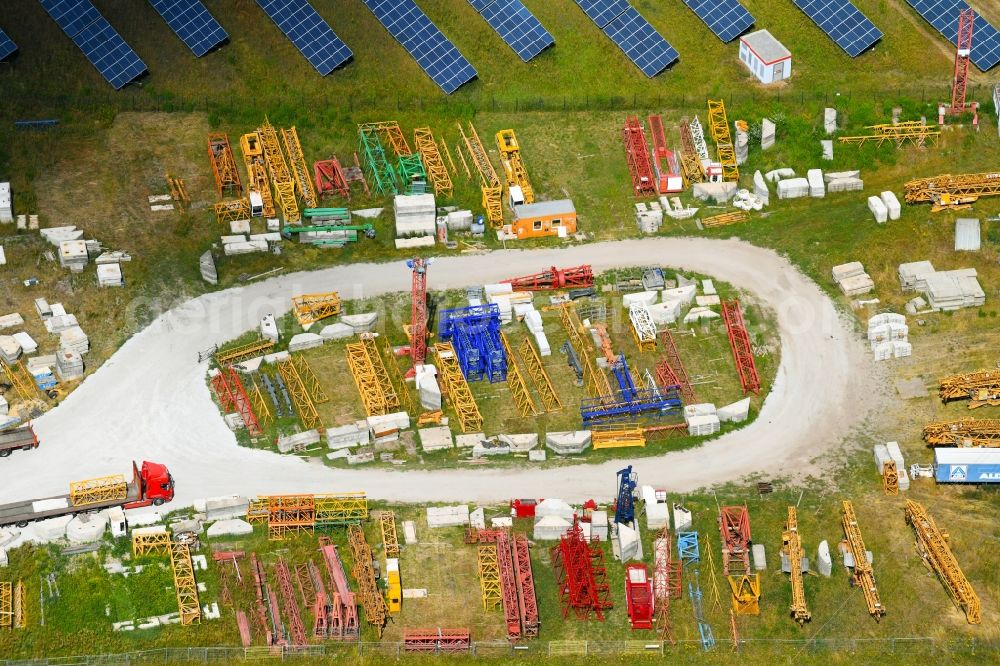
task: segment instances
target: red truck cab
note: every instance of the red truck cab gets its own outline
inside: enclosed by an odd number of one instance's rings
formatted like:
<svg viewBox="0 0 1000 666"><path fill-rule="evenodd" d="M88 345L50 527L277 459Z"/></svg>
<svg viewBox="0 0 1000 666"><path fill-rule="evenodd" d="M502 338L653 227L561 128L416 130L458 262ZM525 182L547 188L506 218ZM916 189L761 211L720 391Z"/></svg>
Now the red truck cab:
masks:
<svg viewBox="0 0 1000 666"><path fill-rule="evenodd" d="M123 508L128 509L138 508L153 505L158 506L171 501L174 497L174 480L167 467L161 464L144 461L140 470L133 461L133 483L137 485L140 491L137 499L124 505Z"/></svg>

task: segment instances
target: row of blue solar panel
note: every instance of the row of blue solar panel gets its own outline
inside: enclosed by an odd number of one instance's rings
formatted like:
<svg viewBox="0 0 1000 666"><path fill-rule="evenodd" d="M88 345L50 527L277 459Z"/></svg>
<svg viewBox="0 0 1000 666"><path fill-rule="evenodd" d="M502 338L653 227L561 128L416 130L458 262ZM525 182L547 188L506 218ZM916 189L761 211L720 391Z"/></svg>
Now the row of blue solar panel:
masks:
<svg viewBox="0 0 1000 666"><path fill-rule="evenodd" d="M487 22L524 62L531 60L546 48L554 44L554 39L538 20L523 4L520 0L469 0L470 4L480 13Z"/></svg>
<svg viewBox="0 0 1000 666"><path fill-rule="evenodd" d="M200 0L149 0L152 5L196 57L201 57L228 39L228 34L208 11Z"/></svg>
<svg viewBox="0 0 1000 666"><path fill-rule="evenodd" d="M641 14L625 0L574 0L587 15L623 52L647 77L652 77L665 69L678 59L678 53Z"/></svg>
<svg viewBox="0 0 1000 666"><path fill-rule="evenodd" d="M906 0L921 16L951 42L957 45L957 32L958 18L961 11L969 9L969 5L963 0ZM997 65L1000 60L1000 32L977 12L973 22L973 44L970 59L980 70L986 71Z"/></svg>
<svg viewBox="0 0 1000 666"><path fill-rule="evenodd" d="M17 51L17 45L0 29L0 61L5 59L16 51Z"/></svg>
<svg viewBox="0 0 1000 666"><path fill-rule="evenodd" d="M851 57L855 57L870 48L882 38L882 32L861 12L848 0L792 0L808 16L837 44Z"/></svg>

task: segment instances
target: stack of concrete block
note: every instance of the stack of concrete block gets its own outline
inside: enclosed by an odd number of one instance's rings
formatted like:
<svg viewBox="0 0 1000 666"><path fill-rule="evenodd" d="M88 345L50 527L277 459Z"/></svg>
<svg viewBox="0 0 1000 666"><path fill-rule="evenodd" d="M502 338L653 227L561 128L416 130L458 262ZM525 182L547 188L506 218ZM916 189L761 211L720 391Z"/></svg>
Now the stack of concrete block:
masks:
<svg viewBox="0 0 1000 666"><path fill-rule="evenodd" d="M88 353L90 349L88 335L78 326L74 326L60 332L60 349L63 350L73 351L82 355Z"/></svg>
<svg viewBox="0 0 1000 666"><path fill-rule="evenodd" d="M825 197L825 185L822 169L809 169L807 172L807 178L809 185L809 195L814 198L821 198Z"/></svg>
<svg viewBox="0 0 1000 666"><path fill-rule="evenodd" d="M659 294L655 291L644 291L626 294L625 294L622 299L623 308L628 308L634 304L650 305L656 302Z"/></svg>
<svg viewBox="0 0 1000 666"><path fill-rule="evenodd" d="M684 316L683 321L686 324L692 324L703 320L721 319L721 315L712 310L708 307L694 307Z"/></svg>
<svg viewBox="0 0 1000 666"><path fill-rule="evenodd" d="M467 433L455 435L455 448L462 449L473 449L482 442L487 439L484 432L479 432L477 433Z"/></svg>
<svg viewBox="0 0 1000 666"><path fill-rule="evenodd" d="M338 340L352 337L355 333L353 328L341 322L336 322L336 323L324 326L320 333L324 340Z"/></svg>
<svg viewBox="0 0 1000 666"><path fill-rule="evenodd" d="M6 315L0 316L0 331L9 328L13 328L24 324L24 318L17 312Z"/></svg>
<svg viewBox="0 0 1000 666"><path fill-rule="evenodd" d="M870 276L865 272L863 265L859 262L855 261L833 267L832 277L846 296L859 296L870 292L874 287L874 283Z"/></svg>
<svg viewBox="0 0 1000 666"><path fill-rule="evenodd" d="M327 429L326 434L326 439L328 447L332 450L336 450L349 448L357 446L367 446L371 441L371 434L366 420L362 420L354 423Z"/></svg>
<svg viewBox="0 0 1000 666"><path fill-rule="evenodd" d="M226 256L235 256L252 253L267 252L269 248L267 240L248 240L246 235L241 234L231 235L221 236L220 239L223 245L223 251Z"/></svg>
<svg viewBox="0 0 1000 666"><path fill-rule="evenodd" d="M44 364L32 364L28 369L31 376L36 385L43 390L48 390L55 387L58 382L52 370L52 366Z"/></svg>
<svg viewBox="0 0 1000 666"><path fill-rule="evenodd" d="M537 518L534 525L533 535L533 539L537 541L555 541L560 539L571 527L571 521L561 516L555 515L550 515Z"/></svg>
<svg viewBox="0 0 1000 666"><path fill-rule="evenodd" d="M638 229L642 233L651 234L656 233L661 229L663 218L663 209L658 206L654 209L648 209L646 203L640 202L635 204L636 210L636 221Z"/></svg>
<svg viewBox="0 0 1000 666"><path fill-rule="evenodd" d="M203 279L210 284L214 285L218 285L218 271L211 250L208 250L201 255L199 259L199 267L200 273Z"/></svg>
<svg viewBox="0 0 1000 666"><path fill-rule="evenodd" d="M760 137L762 151L766 151L775 144L776 126L774 122L767 118L763 118L761 126L761 139Z"/></svg>
<svg viewBox="0 0 1000 666"><path fill-rule="evenodd" d="M837 130L837 110L833 108L824 108L824 130L827 135L834 134Z"/></svg>
<svg viewBox="0 0 1000 666"><path fill-rule="evenodd" d="M822 153L822 159L828 161L832 161L834 158L834 148L832 140L820 140L821 147Z"/></svg>
<svg viewBox="0 0 1000 666"><path fill-rule="evenodd" d="M471 228L473 221L473 214L471 210L450 211L447 216L447 228L452 231L466 231Z"/></svg>
<svg viewBox="0 0 1000 666"><path fill-rule="evenodd" d="M12 336L21 347L22 351L25 355L30 355L36 353L38 349L38 344L28 333L21 331L13 334Z"/></svg>
<svg viewBox="0 0 1000 666"><path fill-rule="evenodd" d="M397 237L434 235L436 231L436 208L433 194L418 194L416 195L397 195L393 200L396 233Z"/></svg>
<svg viewBox="0 0 1000 666"><path fill-rule="evenodd" d="M475 459L505 455L512 453L510 447L503 441L498 438L488 438L482 437L472 446L472 457Z"/></svg>
<svg viewBox="0 0 1000 666"><path fill-rule="evenodd" d="M695 183L692 189L692 194L696 199L704 201L713 201L718 204L725 204L734 196L738 187L737 183L733 182L703 182L701 183Z"/></svg>
<svg viewBox="0 0 1000 666"><path fill-rule="evenodd" d="M789 199L805 197L810 195L810 181L806 178L792 178L785 180L779 180L777 183L777 190L779 199Z"/></svg>
<svg viewBox="0 0 1000 666"><path fill-rule="evenodd" d="M84 230L79 230L74 226L62 226L58 227L48 228L40 230L41 235L51 244L58 248L65 241L72 241L81 240L84 234Z"/></svg>
<svg viewBox="0 0 1000 666"><path fill-rule="evenodd" d="M300 333L292 337L289 342L288 347L288 352L298 352L322 346L325 341L323 337L318 334L312 333Z"/></svg>
<svg viewBox="0 0 1000 666"><path fill-rule="evenodd" d="M280 453L290 453L294 452L299 453L306 451L310 447L320 442L320 434L318 430L308 430L291 435L279 436L276 441L277 447Z"/></svg>
<svg viewBox="0 0 1000 666"><path fill-rule="evenodd" d="M880 198L887 211L888 218L891 220L896 220L900 218L901 212L901 206L895 194L891 191L885 191L881 193Z"/></svg>
<svg viewBox="0 0 1000 666"><path fill-rule="evenodd" d="M409 415L404 411L383 415L371 416L367 418L367 423L372 437L376 442L397 439L401 430L409 429L410 425L410 420Z"/></svg>
<svg viewBox="0 0 1000 666"><path fill-rule="evenodd" d="M116 263L98 264L96 270L99 287L103 288L112 287L124 287L123 273L120 264Z"/></svg>
<svg viewBox="0 0 1000 666"><path fill-rule="evenodd" d="M280 335L275 316L272 314L268 314L262 318L259 327L260 332L263 338L270 340L276 343L280 340Z"/></svg>
<svg viewBox="0 0 1000 666"><path fill-rule="evenodd" d="M86 242L81 240L74 240L70 241L62 241L59 246L59 257L60 265L65 268L69 268L71 272L79 273L83 271L89 262L89 257Z"/></svg>
<svg viewBox="0 0 1000 666"><path fill-rule="evenodd" d="M497 437L502 442L503 442L514 452L523 452L530 451L537 447L539 442L539 437L537 433L526 433L522 434L502 434Z"/></svg>
<svg viewBox="0 0 1000 666"><path fill-rule="evenodd" d="M551 348L543 327L542 315L532 307L526 313L523 320L526 326L534 338L541 356L551 356Z"/></svg>
<svg viewBox="0 0 1000 666"><path fill-rule="evenodd" d="M925 291L927 287L926 278L937 271L930 261L924 260L922 261L912 262L900 264L898 268L898 274L903 292L916 291L920 292Z"/></svg>
<svg viewBox="0 0 1000 666"><path fill-rule="evenodd" d="M973 218L958 218L955 224L955 244L954 246L956 251L979 251L981 248L981 240L980 223L979 219Z"/></svg>
<svg viewBox="0 0 1000 666"><path fill-rule="evenodd" d="M592 439L590 430L576 431L552 432L546 433L546 446L558 455L566 455L579 454L590 447Z"/></svg>
<svg viewBox="0 0 1000 666"><path fill-rule="evenodd" d="M470 521L470 512L467 505L454 505L456 506L434 507L427 507L426 512L428 527L433 529L437 528L454 527L468 525Z"/></svg>
<svg viewBox="0 0 1000 666"><path fill-rule="evenodd" d="M755 172L753 179L754 185L754 194L762 203L765 206L769 205L769 189L766 181L759 170Z"/></svg>
<svg viewBox="0 0 1000 666"><path fill-rule="evenodd" d="M421 402L421 406L424 410L431 411L437 411L441 409L442 401L442 394L440 386L437 380L437 371L435 366L428 364L416 366L415 373L415 385Z"/></svg>
<svg viewBox="0 0 1000 666"><path fill-rule="evenodd" d="M423 428L418 431L421 447L424 452L428 453L452 448L454 444L449 426L443 425L438 426Z"/></svg>
<svg viewBox="0 0 1000 666"><path fill-rule="evenodd" d="M0 182L0 224L7 224L13 222L13 207L12 203L13 199L9 182Z"/></svg>
<svg viewBox="0 0 1000 666"><path fill-rule="evenodd" d="M378 312L370 312L366 313L360 313L341 316L341 323L350 326L355 333L366 333L373 332L378 322Z"/></svg>
<svg viewBox="0 0 1000 666"><path fill-rule="evenodd" d="M851 171L837 172L832 172L824 173L823 177L827 187L828 192L833 193L838 192L859 191L863 190L864 185L863 181L860 177L860 171L856 170Z"/></svg>
<svg viewBox="0 0 1000 666"><path fill-rule="evenodd" d="M664 527L668 527L669 515L669 505L666 498L666 492L657 490L650 485L644 485L639 489L644 503L644 507L647 520L647 529L659 529Z"/></svg>
<svg viewBox="0 0 1000 666"><path fill-rule="evenodd" d="M780 168L767 172L764 177L767 181L772 183L776 183L783 179L792 178L796 177L794 169L788 168Z"/></svg>
<svg viewBox="0 0 1000 666"><path fill-rule="evenodd" d="M716 414L721 422L743 422L749 417L750 398L744 398L734 403L718 408Z"/></svg>
<svg viewBox="0 0 1000 666"><path fill-rule="evenodd" d="M749 150L749 137L747 124L743 121L734 121L734 150L736 161L738 166L744 164L748 158Z"/></svg>
<svg viewBox="0 0 1000 666"><path fill-rule="evenodd" d="M641 560L643 556L640 535L637 524L628 525L617 523L614 527L612 534L612 553L615 559L622 562L627 562L635 560Z"/></svg>
<svg viewBox="0 0 1000 666"><path fill-rule="evenodd" d="M967 307L977 307L985 304L985 293L978 282L976 269L972 268L947 271L937 271L929 261L918 261L899 265L898 271L903 291L917 291L925 294L930 307L935 310L949 311Z"/></svg>
<svg viewBox="0 0 1000 666"><path fill-rule="evenodd" d="M701 403L684 406L684 418L687 425L689 434L693 436L705 436L713 434L720 430L720 420L715 405L710 403Z"/></svg>
<svg viewBox="0 0 1000 666"><path fill-rule="evenodd" d="M64 310L60 310L63 314L55 314L55 306L53 306L53 316L45 321L45 326L47 331L52 334L58 334L64 331L79 325L76 316L72 314L66 314Z"/></svg>
<svg viewBox="0 0 1000 666"><path fill-rule="evenodd" d="M747 189L739 189L731 204L736 208L746 211L758 211L762 210L766 203L766 201Z"/></svg>
<svg viewBox="0 0 1000 666"><path fill-rule="evenodd" d="M908 328L905 316L893 313L881 313L870 318L868 324L868 338L875 360L879 361L907 357L912 354L912 346L908 341Z"/></svg>
<svg viewBox="0 0 1000 666"><path fill-rule="evenodd" d="M8 364L15 364L22 354L21 347L13 336L6 336L0 336L0 357Z"/></svg>
<svg viewBox="0 0 1000 666"><path fill-rule="evenodd" d="M61 350L56 356L56 371L61 380L66 381L77 379L83 376L84 372L84 365L82 357L79 353L71 350Z"/></svg>
<svg viewBox="0 0 1000 666"><path fill-rule="evenodd" d="M877 223L881 224L886 222L888 218L888 210L881 198L876 196L870 196L868 199L868 208L873 215Z"/></svg>

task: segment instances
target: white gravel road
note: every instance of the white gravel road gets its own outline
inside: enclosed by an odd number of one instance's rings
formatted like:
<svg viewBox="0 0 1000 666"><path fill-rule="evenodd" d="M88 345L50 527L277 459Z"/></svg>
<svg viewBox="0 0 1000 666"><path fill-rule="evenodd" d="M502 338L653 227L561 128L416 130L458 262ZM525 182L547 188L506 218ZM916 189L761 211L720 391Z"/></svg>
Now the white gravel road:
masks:
<svg viewBox="0 0 1000 666"><path fill-rule="evenodd" d="M345 297L409 290L409 272L401 263L340 266L309 273L289 275L196 298L168 312L133 337L61 405L34 423L43 445L33 452L19 452L0 462L0 504L65 492L70 480L128 471L130 461L147 459L168 465L177 481L176 507L197 499L222 495L365 490L370 497L408 502L497 501L519 496L610 499L620 461L555 469L493 470L480 468L439 471L365 469L335 470L294 458L240 448L213 404L205 380L206 365L196 363L197 351L249 331L266 313L286 311L292 294L337 290ZM777 379L755 423L693 449L637 461L639 481L680 492L736 480L746 475L785 476L812 469L814 459L837 444L866 416L875 382L874 369L857 335L816 285L775 252L737 241L656 238L575 246L567 249L501 251L485 256L440 257L429 270L432 289L463 287L559 266L591 263L597 272L615 267L655 264L668 265L712 275L748 291L776 313L782 348ZM334 389L355 392L353 385Z"/></svg>

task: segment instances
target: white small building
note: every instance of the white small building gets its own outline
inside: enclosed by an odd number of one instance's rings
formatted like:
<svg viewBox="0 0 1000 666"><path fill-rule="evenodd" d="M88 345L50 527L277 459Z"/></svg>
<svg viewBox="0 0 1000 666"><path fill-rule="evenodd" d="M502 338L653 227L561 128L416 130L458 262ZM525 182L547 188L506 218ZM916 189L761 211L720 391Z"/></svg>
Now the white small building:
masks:
<svg viewBox="0 0 1000 666"><path fill-rule="evenodd" d="M765 29L748 34L740 38L739 55L740 59L762 83L767 84L789 78L791 74L792 65L791 54L789 50L773 37L769 31Z"/></svg>

